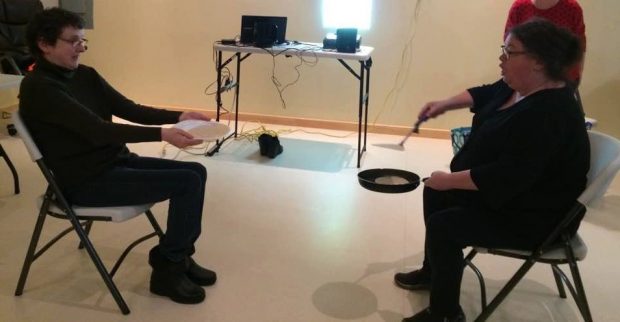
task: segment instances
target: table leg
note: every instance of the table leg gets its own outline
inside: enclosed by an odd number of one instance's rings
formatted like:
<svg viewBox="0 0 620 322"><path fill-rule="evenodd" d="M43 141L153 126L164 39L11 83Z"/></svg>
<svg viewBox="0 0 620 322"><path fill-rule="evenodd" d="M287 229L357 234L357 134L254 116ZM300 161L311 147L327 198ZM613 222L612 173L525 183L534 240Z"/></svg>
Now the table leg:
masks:
<svg viewBox="0 0 620 322"><path fill-rule="evenodd" d="M362 150L361 141L362 130L362 126L364 111L364 91L365 69L364 62L360 60L360 65L359 90L358 113L358 147L357 168L360 168L361 157L364 151ZM365 132L364 135L365 137Z"/></svg>

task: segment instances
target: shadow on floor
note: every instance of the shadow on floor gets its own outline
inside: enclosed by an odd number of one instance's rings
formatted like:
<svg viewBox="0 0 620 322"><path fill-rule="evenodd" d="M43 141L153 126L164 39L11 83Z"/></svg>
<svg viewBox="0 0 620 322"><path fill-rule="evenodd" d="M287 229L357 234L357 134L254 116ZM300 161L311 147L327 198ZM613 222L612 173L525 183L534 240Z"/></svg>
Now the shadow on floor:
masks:
<svg viewBox="0 0 620 322"><path fill-rule="evenodd" d="M258 142L239 141L235 141L223 146L219 153L214 156L215 159L225 161L240 162L278 167L298 169L313 171L328 172L338 172L347 167L353 162L356 155L356 150L349 145L345 144L314 141L286 138L279 137L280 143L283 147L283 152L273 159L260 155Z"/></svg>

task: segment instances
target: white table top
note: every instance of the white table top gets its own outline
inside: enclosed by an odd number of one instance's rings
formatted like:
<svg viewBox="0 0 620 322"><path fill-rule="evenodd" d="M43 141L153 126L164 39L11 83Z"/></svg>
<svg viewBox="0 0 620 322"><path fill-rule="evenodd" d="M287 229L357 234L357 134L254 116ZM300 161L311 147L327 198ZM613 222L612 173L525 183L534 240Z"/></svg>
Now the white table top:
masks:
<svg viewBox="0 0 620 322"><path fill-rule="evenodd" d="M307 56L323 58L341 59L348 60L366 61L369 59L374 48L366 46L360 46L360 51L353 53L348 53L338 52L334 50L324 50L321 43L303 43L279 45L268 48L261 48L252 46L238 45L224 45L217 42L213 47L215 51L229 52L250 53L275 54L273 55L282 54L296 56Z"/></svg>
<svg viewBox="0 0 620 322"><path fill-rule="evenodd" d="M24 76L18 75L4 74L0 74L0 89L4 89L18 87L21 82Z"/></svg>

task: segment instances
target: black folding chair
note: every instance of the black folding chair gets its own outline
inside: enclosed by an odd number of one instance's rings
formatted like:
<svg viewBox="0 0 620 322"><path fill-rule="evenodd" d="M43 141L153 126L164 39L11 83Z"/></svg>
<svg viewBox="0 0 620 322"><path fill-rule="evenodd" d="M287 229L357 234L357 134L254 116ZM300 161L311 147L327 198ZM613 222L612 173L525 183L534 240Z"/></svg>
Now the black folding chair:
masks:
<svg viewBox="0 0 620 322"><path fill-rule="evenodd" d="M620 141L613 137L593 131L588 131L591 148L591 159L586 190L580 196L573 207L562 221L534 252L510 249L494 249L478 247L474 247L465 258L465 264L473 270L480 282L482 311L475 321L485 321L508 295L535 263L543 263L551 265L552 270L560 297L566 299L565 284L573 297L582 316L585 321L592 321L592 317L578 267L577 262L583 260L587 253L587 247L579 234L569 235L568 228L573 219L586 211L586 207L604 195L611 182L620 168ZM524 260L523 264L488 305L486 299L486 289L483 276L476 266L471 262L478 253L484 253ZM571 270L572 282L558 265L567 264Z"/></svg>
<svg viewBox="0 0 620 322"><path fill-rule="evenodd" d="M46 192L40 199L41 205L38 217L15 292L15 296L20 296L23 292L27 277L33 262L59 240L70 232L75 231L80 239L79 248L85 248L123 314L129 314L130 310L124 300L112 279L125 258L132 249L142 242L156 236L163 237L163 233L155 218L150 210L153 204L116 207L80 207L69 204L55 180L54 175L47 166L44 159L24 124L18 112L13 114L13 122L33 161L37 163L48 184ZM123 222L136 217L144 212L154 231L132 242L123 252L110 271L106 269L88 236L94 221ZM60 233L37 251L37 247L45 220L48 215L54 217L71 221L71 226Z"/></svg>

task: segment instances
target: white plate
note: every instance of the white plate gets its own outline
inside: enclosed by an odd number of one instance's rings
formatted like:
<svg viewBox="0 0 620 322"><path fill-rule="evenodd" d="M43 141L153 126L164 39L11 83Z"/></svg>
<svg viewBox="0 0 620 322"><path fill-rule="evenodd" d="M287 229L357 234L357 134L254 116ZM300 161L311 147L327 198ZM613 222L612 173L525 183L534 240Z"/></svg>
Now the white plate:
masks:
<svg viewBox="0 0 620 322"><path fill-rule="evenodd" d="M173 127L181 129L186 131L194 136L194 138L199 139L206 141L214 141L223 137L228 134L230 130L228 126L224 124L217 122L213 121L193 120L186 120L175 124Z"/></svg>

